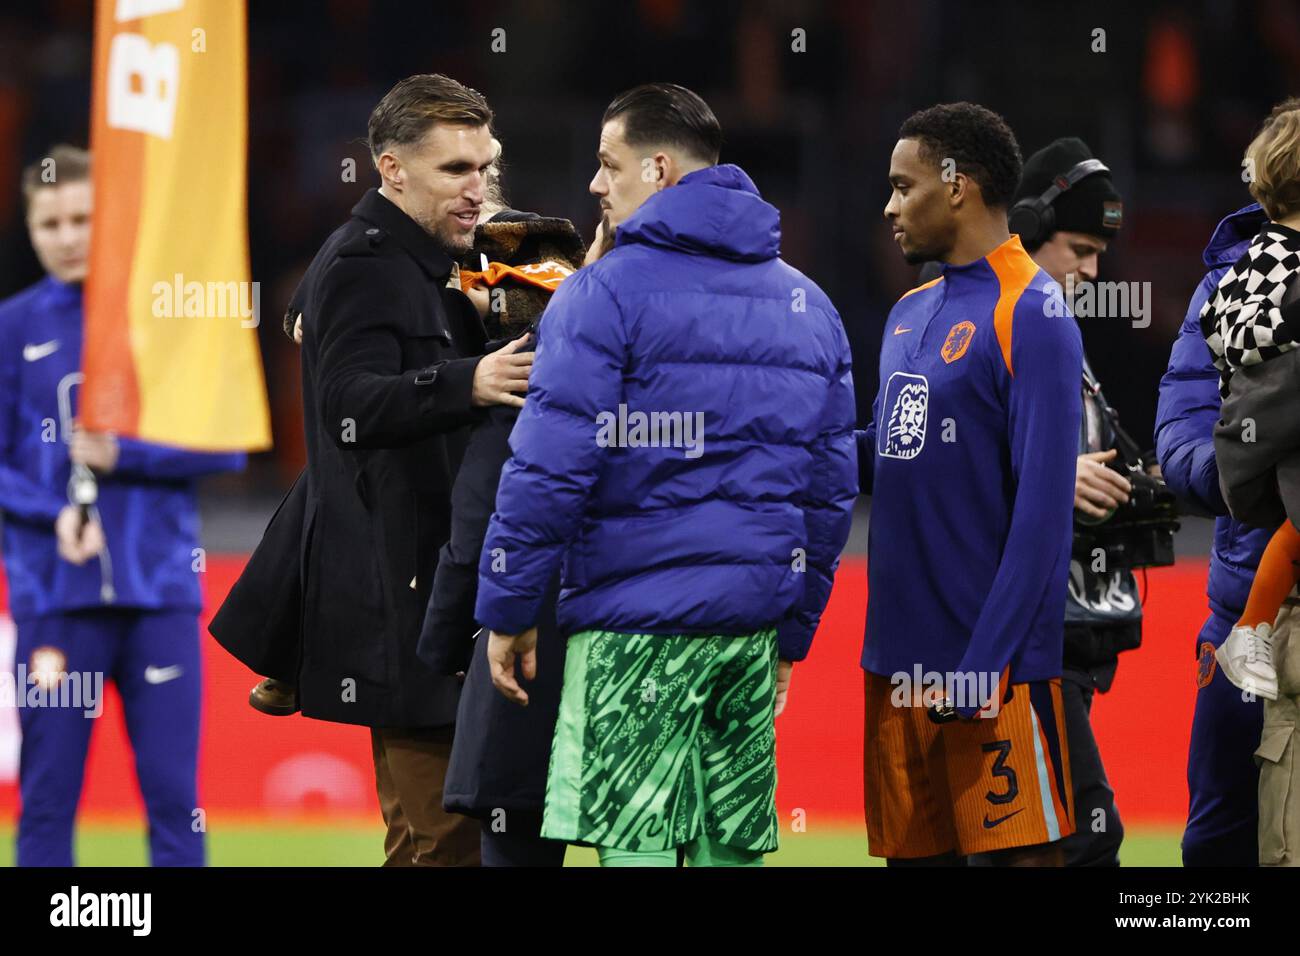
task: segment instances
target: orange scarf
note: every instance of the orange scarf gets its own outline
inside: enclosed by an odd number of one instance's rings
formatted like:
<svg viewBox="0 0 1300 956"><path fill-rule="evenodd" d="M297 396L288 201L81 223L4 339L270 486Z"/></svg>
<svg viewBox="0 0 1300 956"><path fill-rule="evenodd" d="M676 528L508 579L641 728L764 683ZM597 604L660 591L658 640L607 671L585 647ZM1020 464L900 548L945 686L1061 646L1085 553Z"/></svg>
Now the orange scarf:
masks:
<svg viewBox="0 0 1300 956"><path fill-rule="evenodd" d="M462 291L467 291L476 286L493 287L509 279L538 287L549 292L554 292L562 281L575 272L570 267L554 260L549 261L513 266L500 262L490 262L486 271L478 271L460 270L460 280Z"/></svg>

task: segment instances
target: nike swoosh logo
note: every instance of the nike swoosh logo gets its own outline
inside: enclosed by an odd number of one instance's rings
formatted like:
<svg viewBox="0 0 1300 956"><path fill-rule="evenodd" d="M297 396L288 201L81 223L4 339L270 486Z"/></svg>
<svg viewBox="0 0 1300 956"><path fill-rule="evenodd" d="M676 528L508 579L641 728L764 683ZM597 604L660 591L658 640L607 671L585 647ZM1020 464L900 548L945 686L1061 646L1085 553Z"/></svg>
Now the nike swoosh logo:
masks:
<svg viewBox="0 0 1300 956"><path fill-rule="evenodd" d="M1021 808L1011 813L991 821L986 814L983 820L983 828L990 829L995 827L999 824L1021 812L1025 808Z"/></svg>
<svg viewBox="0 0 1300 956"><path fill-rule="evenodd" d="M902 328L901 324L895 327L893 334L897 335L907 333L913 330L909 328Z"/></svg>
<svg viewBox="0 0 1300 956"><path fill-rule="evenodd" d="M59 340L53 340L39 344L28 344L24 346L22 354L25 361L32 362L36 361L49 355L58 350L60 346Z"/></svg>
<svg viewBox="0 0 1300 956"><path fill-rule="evenodd" d="M144 677L147 683L152 684L161 684L180 677L183 672L179 665L172 665L167 667L161 667L149 666L145 668Z"/></svg>

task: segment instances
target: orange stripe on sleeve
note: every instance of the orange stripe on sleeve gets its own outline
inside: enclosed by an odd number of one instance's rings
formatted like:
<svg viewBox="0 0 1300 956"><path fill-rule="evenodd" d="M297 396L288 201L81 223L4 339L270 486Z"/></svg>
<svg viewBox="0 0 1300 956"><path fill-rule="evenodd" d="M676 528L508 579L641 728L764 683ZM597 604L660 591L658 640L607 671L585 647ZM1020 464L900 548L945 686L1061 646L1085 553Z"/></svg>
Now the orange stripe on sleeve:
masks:
<svg viewBox="0 0 1300 956"><path fill-rule="evenodd" d="M1014 376L1012 361L1012 330L1014 311L1023 293L1035 276L1039 267L1025 251L1018 236L1014 235L986 257L999 282L1000 292L994 313L995 329L1008 372Z"/></svg>

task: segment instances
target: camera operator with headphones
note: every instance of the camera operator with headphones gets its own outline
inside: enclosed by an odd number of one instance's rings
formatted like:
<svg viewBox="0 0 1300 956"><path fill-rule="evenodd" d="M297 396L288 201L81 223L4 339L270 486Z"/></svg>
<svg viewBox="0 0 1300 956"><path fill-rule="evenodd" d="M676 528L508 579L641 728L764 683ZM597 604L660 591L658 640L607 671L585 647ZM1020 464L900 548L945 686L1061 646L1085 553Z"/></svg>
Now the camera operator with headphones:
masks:
<svg viewBox="0 0 1300 956"><path fill-rule="evenodd" d="M1118 866L1123 830L1089 720L1093 695L1109 691L1121 652L1140 646L1143 607L1132 568L1172 563L1172 531L1177 528L1172 495L1158 478L1151 477L1153 455L1144 455L1119 426L1114 412L1106 403L1085 356L1082 379L1083 403L1075 493L1075 533L1066 606L1062 689L1070 765L1074 788L1076 832L1062 841L1068 866ZM1019 234L1026 251L1065 291L1097 279L1098 259L1122 224L1122 204L1107 168L1080 139L1062 137L1027 159L1009 217L1010 232Z"/></svg>

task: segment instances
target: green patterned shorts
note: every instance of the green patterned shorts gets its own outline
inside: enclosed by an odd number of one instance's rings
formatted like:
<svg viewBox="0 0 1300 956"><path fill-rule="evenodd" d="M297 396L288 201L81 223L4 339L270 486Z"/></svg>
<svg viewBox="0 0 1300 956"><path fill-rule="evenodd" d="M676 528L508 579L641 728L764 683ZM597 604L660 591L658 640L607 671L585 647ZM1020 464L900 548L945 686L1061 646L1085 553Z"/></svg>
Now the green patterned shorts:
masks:
<svg viewBox="0 0 1300 956"><path fill-rule="evenodd" d="M774 628L743 636L652 635L589 631L569 637L560 711L550 760L542 835L551 838L633 851L653 851L682 846L705 834L718 843L755 853L777 849L776 782L774 710L777 645Z"/></svg>

